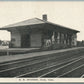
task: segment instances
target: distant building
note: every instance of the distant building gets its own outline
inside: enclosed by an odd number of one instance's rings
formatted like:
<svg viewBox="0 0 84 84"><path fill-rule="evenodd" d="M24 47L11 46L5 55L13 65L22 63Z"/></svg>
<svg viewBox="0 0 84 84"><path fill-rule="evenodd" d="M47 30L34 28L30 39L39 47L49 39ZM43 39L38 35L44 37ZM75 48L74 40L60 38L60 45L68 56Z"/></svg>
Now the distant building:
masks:
<svg viewBox="0 0 84 84"><path fill-rule="evenodd" d="M84 40L80 41L77 41L77 46L84 46Z"/></svg>
<svg viewBox="0 0 84 84"><path fill-rule="evenodd" d="M77 32L79 32L79 31L72 29L56 24L52 23L48 21L47 20L47 15L43 15L43 19L42 20L37 18L27 20L13 24L6 26L2 28L0 28L0 30L6 30L10 32L11 32L11 40L12 46L10 47L24 48L39 47L48 47L54 45L56 47L65 46L69 47L68 46L70 47L78 45L77 44Z"/></svg>
<svg viewBox="0 0 84 84"><path fill-rule="evenodd" d="M82 45L84 45L84 40L82 40Z"/></svg>

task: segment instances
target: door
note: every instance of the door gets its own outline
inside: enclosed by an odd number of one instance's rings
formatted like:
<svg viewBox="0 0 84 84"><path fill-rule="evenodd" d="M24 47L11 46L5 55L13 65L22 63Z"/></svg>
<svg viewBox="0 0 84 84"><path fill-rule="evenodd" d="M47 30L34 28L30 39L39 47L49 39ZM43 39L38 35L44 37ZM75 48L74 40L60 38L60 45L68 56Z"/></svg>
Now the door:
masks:
<svg viewBox="0 0 84 84"><path fill-rule="evenodd" d="M21 47L24 48L29 48L30 46L30 35L29 34L25 34L21 36Z"/></svg>

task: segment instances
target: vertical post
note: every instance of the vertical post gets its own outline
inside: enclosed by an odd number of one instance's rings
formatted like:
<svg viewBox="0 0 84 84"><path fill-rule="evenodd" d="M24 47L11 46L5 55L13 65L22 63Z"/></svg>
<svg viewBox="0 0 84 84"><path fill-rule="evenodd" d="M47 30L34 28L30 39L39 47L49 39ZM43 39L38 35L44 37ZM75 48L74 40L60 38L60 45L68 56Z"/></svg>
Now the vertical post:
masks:
<svg viewBox="0 0 84 84"><path fill-rule="evenodd" d="M68 44L67 35L66 33L65 37L66 35L66 46Z"/></svg>
<svg viewBox="0 0 84 84"><path fill-rule="evenodd" d="M64 33L62 33L61 36L61 43L64 44Z"/></svg>
<svg viewBox="0 0 84 84"><path fill-rule="evenodd" d="M74 34L74 46L78 45L77 44L77 36L78 35Z"/></svg>
<svg viewBox="0 0 84 84"><path fill-rule="evenodd" d="M61 43L61 38L62 40L61 36L61 32L60 35L60 45Z"/></svg>
<svg viewBox="0 0 84 84"><path fill-rule="evenodd" d="M55 32L53 32L52 39L52 44L54 44L55 40Z"/></svg>
<svg viewBox="0 0 84 84"><path fill-rule="evenodd" d="M9 51L7 49L7 56L9 56Z"/></svg>
<svg viewBox="0 0 84 84"><path fill-rule="evenodd" d="M66 46L66 34L64 34L64 43Z"/></svg>
<svg viewBox="0 0 84 84"><path fill-rule="evenodd" d="M67 43L69 47L69 33L67 36Z"/></svg>
<svg viewBox="0 0 84 84"><path fill-rule="evenodd" d="M60 33L58 31L57 40L58 45L60 42Z"/></svg>
<svg viewBox="0 0 84 84"><path fill-rule="evenodd" d="M73 35L71 35L71 45L73 48Z"/></svg>

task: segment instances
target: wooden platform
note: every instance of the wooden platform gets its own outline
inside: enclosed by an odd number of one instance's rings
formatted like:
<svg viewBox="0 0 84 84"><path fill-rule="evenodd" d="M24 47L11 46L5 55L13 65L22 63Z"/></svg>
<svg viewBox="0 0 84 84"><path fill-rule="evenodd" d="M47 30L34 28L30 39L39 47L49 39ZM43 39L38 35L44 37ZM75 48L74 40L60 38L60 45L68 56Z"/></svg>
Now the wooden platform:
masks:
<svg viewBox="0 0 84 84"><path fill-rule="evenodd" d="M0 56L0 64L1 62L13 61L13 60L25 59L26 58L36 57L37 56L49 55L49 54L60 53L62 52L70 51L70 50L84 49L84 47L75 47L75 48L69 48L69 49L61 49L61 50L51 50L52 51L32 52L32 53L27 53L27 54L18 54L18 55L5 55L5 56ZM27 51L32 49L7 49L6 52L7 50L10 50L10 51L20 51L20 52L25 50L26 51L27 50ZM4 51L4 50L1 50ZM39 49L37 48L37 49ZM22 50L20 51L20 50Z"/></svg>
<svg viewBox="0 0 84 84"><path fill-rule="evenodd" d="M0 49L0 54L1 56L4 55L18 54L26 53L31 52L29 53L36 51L40 50L38 49L40 48L7 48L5 49ZM2 53L2 54L1 55L1 53Z"/></svg>

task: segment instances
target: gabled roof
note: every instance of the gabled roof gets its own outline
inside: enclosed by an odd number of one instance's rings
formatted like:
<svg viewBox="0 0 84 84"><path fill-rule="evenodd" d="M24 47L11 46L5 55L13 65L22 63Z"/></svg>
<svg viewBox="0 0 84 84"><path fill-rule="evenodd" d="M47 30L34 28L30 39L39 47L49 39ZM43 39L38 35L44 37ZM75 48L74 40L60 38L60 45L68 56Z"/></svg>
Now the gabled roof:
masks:
<svg viewBox="0 0 84 84"><path fill-rule="evenodd" d="M7 30L8 28L12 28L22 26L35 25L41 24L45 24L46 23L54 26L58 26L58 27L70 30L75 32L79 32L80 31L76 30L66 27L53 23L49 22L50 21L46 21L36 18L32 18L34 19L30 19L16 23L5 26L1 28L0 29L1 30Z"/></svg>
<svg viewBox="0 0 84 84"><path fill-rule="evenodd" d="M37 18L32 18L34 19L30 19L23 21L12 24L2 27L4 28L8 28L12 27L23 26L32 25L45 23L45 22L40 20Z"/></svg>

